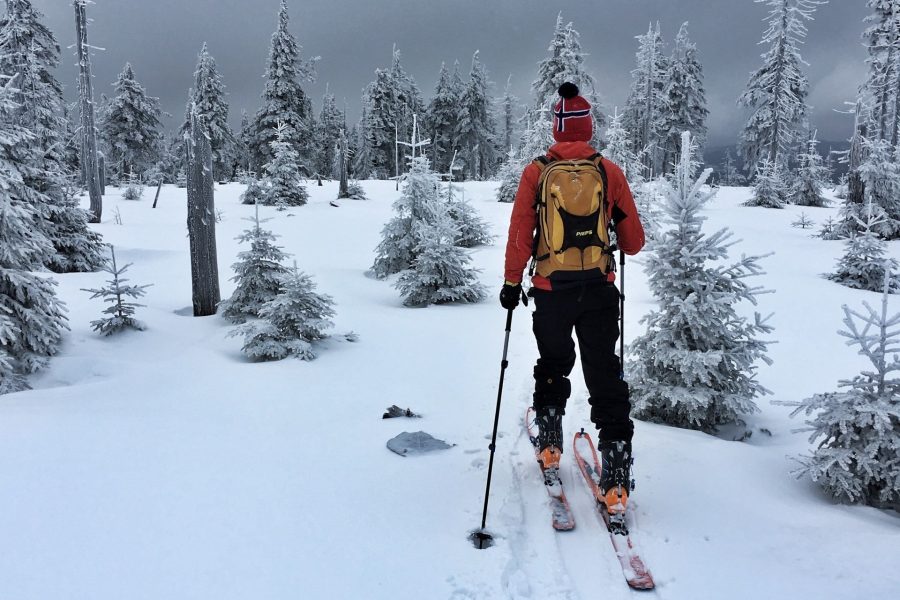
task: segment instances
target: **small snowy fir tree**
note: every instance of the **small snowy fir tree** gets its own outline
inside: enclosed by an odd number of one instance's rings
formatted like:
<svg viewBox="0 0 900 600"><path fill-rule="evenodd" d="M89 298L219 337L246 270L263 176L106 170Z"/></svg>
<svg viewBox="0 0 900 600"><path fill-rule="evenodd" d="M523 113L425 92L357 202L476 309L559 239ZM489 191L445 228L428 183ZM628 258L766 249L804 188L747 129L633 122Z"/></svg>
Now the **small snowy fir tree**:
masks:
<svg viewBox="0 0 900 600"><path fill-rule="evenodd" d="M736 166L735 161L730 148L726 152L720 178L721 184L725 186L742 186L746 184L746 179L740 172Z"/></svg>
<svg viewBox="0 0 900 600"><path fill-rule="evenodd" d="M858 223L863 231L852 231L847 241L845 253L839 260L835 272L825 276L829 279L851 288L878 291L882 286L886 276L885 271L896 272L900 267L895 259L887 258L887 242L877 236L874 231L883 222L883 217L879 217L871 203L867 203L868 213L866 221ZM900 292L900 276L892 275L887 278L890 292Z"/></svg>
<svg viewBox="0 0 900 600"><path fill-rule="evenodd" d="M491 243L493 237L490 232L490 225L481 217L476 209L463 196L458 194L458 189L451 180L447 185L446 200L448 213L457 230L457 235L455 239L455 245L465 248L470 248Z"/></svg>
<svg viewBox="0 0 900 600"><path fill-rule="evenodd" d="M453 302L478 302L486 296L485 289L477 280L478 271L470 266L471 259L464 249L456 244L460 231L444 202L434 192L429 196L420 199L421 218L415 220L412 224L411 236L414 242L412 253L415 257L409 269L404 271L394 286L400 290L405 306L423 306ZM409 177L419 177L423 179L436 179L430 170L427 159L423 157L413 159Z"/></svg>
<svg viewBox="0 0 900 600"><path fill-rule="evenodd" d="M824 166L822 158L816 149L817 142L815 135L811 135L806 151L798 156L799 165L789 193L789 198L792 203L800 206L823 207L827 205L828 201L823 195L822 191L828 183L830 175L828 169Z"/></svg>
<svg viewBox="0 0 900 600"><path fill-rule="evenodd" d="M301 206L306 204L308 200L308 194L306 188L301 183L302 177L299 164L300 158L287 139L287 130L285 125L279 125L279 137L272 143L272 147L274 156L273 160L265 165L266 177L266 195L264 204L275 206L282 210L289 206Z"/></svg>
<svg viewBox="0 0 900 600"><path fill-rule="evenodd" d="M139 178L134 172L132 172L127 174L126 179L126 185L122 195L123 198L127 200L139 200L143 195L144 191L144 187Z"/></svg>
<svg viewBox="0 0 900 600"><path fill-rule="evenodd" d="M765 354L767 342L757 339L757 335L771 332L772 328L757 314L752 322L738 314L735 307L742 299L755 304L760 289L748 286L744 280L748 277L762 274L757 256L745 257L731 264L725 263L732 233L725 228L709 236L700 231L704 218L699 213L715 192L704 188L710 168L694 180L689 135L685 133L673 183L669 184L664 208L667 222L672 228L663 232L649 244L647 267L651 290L660 307L642 319L648 329L630 346L630 354L635 357L628 369L636 417L686 428L715 431L719 425L739 422L742 416L758 410L752 399L768 392L755 378L756 361L771 362Z"/></svg>
<svg viewBox="0 0 900 600"><path fill-rule="evenodd" d="M823 224L817 235L820 238L824 240L832 240L845 239L839 230L838 223L830 216Z"/></svg>
<svg viewBox="0 0 900 600"><path fill-rule="evenodd" d="M382 279L410 268L416 256L417 242L414 231L415 223L428 217L427 204L438 201L438 178L430 169L424 156L412 160L413 167L406 177L401 195L393 204L394 217L386 224L382 231L382 240L376 248L376 257L372 267L372 272L377 278Z"/></svg>
<svg viewBox="0 0 900 600"><path fill-rule="evenodd" d="M260 320L248 323L235 329L231 335L244 335L243 351L250 359L258 361L280 360L292 356L305 360L316 359L314 343L330 336L328 332L333 326L331 319L335 314L332 297L315 292L316 286L310 276L298 270L296 265L281 280L282 291L274 298L263 305L259 311Z"/></svg>
<svg viewBox="0 0 900 600"><path fill-rule="evenodd" d="M264 180L260 180L249 174L244 180L245 185L247 186L240 196L241 202L246 205L265 204L267 193L266 185Z"/></svg>
<svg viewBox="0 0 900 600"><path fill-rule="evenodd" d="M865 312L859 312L843 306L845 330L838 331L840 335L848 339L847 345L859 347L859 353L871 361L872 367L850 380L842 380L837 384L841 391L816 394L798 403L793 415L804 413L808 418L806 431L811 431L810 443L818 443L811 455L801 458L802 467L798 475L807 475L817 482L832 496L841 502L862 503L884 508L900 509L900 391L900 381L895 375L900 369L900 314L888 315L888 299L892 276L886 273L880 313L864 302Z"/></svg>
<svg viewBox="0 0 900 600"><path fill-rule="evenodd" d="M278 236L260 226L266 220L259 220L258 205L254 217L245 219L252 222L253 226L242 233L237 239L242 243L250 242L250 249L238 253L238 261L232 265L236 275L230 279L238 284L230 298L221 303L223 317L235 323L242 323L249 317L258 317L261 307L282 291L282 280L289 270L280 263L288 256L274 242Z"/></svg>
<svg viewBox="0 0 900 600"><path fill-rule="evenodd" d="M784 208L785 186L782 176L783 171L778 167L777 163L772 162L768 159L763 159L757 167L756 180L753 190L753 197L743 204L743 206L773 208Z"/></svg>
<svg viewBox="0 0 900 600"><path fill-rule="evenodd" d="M806 229L813 227L815 224L815 222L809 218L809 217L805 212L801 212L799 216L796 220L791 223L792 226L797 228Z"/></svg>
<svg viewBox="0 0 900 600"><path fill-rule="evenodd" d="M359 181L352 181L352 180L348 182L347 189L347 198L355 200L368 200L367 196L363 187Z"/></svg>
<svg viewBox="0 0 900 600"><path fill-rule="evenodd" d="M137 303L126 301L127 298L141 298L145 293L145 289L151 285L126 285L128 279L121 276L132 265L130 263L118 268L114 248L110 244L110 251L111 257L102 270L112 275L112 279L108 280L106 286L96 289L81 289L92 294L91 299L101 298L111 304L103 312L109 316L91 322L93 329L103 335L108 336L127 329L142 331L146 329L146 324L134 318L135 308L145 306Z"/></svg>

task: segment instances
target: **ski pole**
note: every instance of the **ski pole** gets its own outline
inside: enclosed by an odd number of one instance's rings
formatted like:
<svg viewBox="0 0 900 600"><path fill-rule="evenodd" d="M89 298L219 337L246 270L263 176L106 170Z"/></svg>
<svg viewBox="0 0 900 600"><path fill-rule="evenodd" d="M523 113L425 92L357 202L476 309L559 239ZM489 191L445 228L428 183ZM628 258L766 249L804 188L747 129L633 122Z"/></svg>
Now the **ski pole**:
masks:
<svg viewBox="0 0 900 600"><path fill-rule="evenodd" d="M625 254L623 250L620 250L620 272L621 276L620 289L620 378L624 380L624 327L625 321L624 317L625 301Z"/></svg>
<svg viewBox="0 0 900 600"><path fill-rule="evenodd" d="M470 538L478 549L483 549L492 545L493 539L491 535L485 532L493 464L496 446L496 442L505 372L508 365L507 356L512 321L513 309L508 309L505 331L505 338L501 363L501 367L496 406L491 443L489 447L490 454L481 526L480 531L474 532Z"/></svg>

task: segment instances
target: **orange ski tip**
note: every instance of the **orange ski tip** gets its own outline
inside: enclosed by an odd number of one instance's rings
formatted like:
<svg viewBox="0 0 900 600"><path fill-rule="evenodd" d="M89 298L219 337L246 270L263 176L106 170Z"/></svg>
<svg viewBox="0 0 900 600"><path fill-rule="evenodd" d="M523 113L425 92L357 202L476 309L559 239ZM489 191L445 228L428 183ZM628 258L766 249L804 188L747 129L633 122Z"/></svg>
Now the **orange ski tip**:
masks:
<svg viewBox="0 0 900 600"><path fill-rule="evenodd" d="M558 468L560 464L561 454L561 450L554 446L550 446L539 452L539 461L544 469L554 468Z"/></svg>

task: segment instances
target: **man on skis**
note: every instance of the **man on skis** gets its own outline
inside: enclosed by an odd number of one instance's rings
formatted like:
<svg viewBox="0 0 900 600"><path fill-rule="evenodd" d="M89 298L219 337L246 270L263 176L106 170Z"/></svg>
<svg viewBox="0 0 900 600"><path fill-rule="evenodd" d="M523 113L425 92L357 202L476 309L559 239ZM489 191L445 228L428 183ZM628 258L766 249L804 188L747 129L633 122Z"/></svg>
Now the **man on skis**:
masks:
<svg viewBox="0 0 900 600"><path fill-rule="evenodd" d="M644 246L644 231L628 184L620 167L603 157L589 144L593 134L591 106L573 83L564 83L559 89L560 98L553 113L553 136L556 143L524 169L514 202L505 257L505 281L500 294L501 305L508 310L515 309L522 298L523 272L530 259L532 287L528 295L534 298L533 329L540 355L534 368L535 387L533 401L538 429L539 459L544 469L557 469L563 449L562 418L571 389L569 378L576 359L573 329L578 340L585 382L590 395L591 419L599 431L602 474L600 489L609 510L615 505L624 508L631 485L630 469L633 426L628 384L623 380L620 357L616 356L620 294L615 285L615 247L632 256ZM615 230L615 246L611 242L608 229Z"/></svg>

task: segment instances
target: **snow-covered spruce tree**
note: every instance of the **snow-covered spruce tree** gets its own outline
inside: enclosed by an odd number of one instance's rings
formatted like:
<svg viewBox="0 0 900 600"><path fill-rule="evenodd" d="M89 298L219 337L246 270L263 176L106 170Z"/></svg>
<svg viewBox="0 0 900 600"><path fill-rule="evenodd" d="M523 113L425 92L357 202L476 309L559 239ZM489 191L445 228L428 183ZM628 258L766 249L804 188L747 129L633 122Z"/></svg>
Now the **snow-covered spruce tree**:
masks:
<svg viewBox="0 0 900 600"><path fill-rule="evenodd" d="M623 126L631 135L631 151L637 155L642 156L645 177L653 177L662 172L662 152L667 136L663 116L666 112L665 76L668 71L668 59L665 55L658 22L654 28L651 23L646 34L637 36L639 48L636 54L636 67L632 72L632 82L623 117Z"/></svg>
<svg viewBox="0 0 900 600"><path fill-rule="evenodd" d="M254 173L257 166L253 164L251 154L251 147L253 143L253 127L250 118L245 109L242 109L242 115L240 129L237 136L237 162L239 170L244 170L247 174Z"/></svg>
<svg viewBox="0 0 900 600"><path fill-rule="evenodd" d="M17 372L14 366L14 359L9 355L5 349L8 345L14 341L18 332L14 327L11 319L0 313L0 395L6 394L28 389L28 385L24 376Z"/></svg>
<svg viewBox="0 0 900 600"><path fill-rule="evenodd" d="M56 272L82 272L95 270L102 262L100 235L87 228L88 214L67 194L70 168L78 165L76 136L65 114L66 109L60 84L54 74L59 63L60 49L52 33L41 21L43 16L35 10L28 0L9 0L7 4L7 13L0 21L0 75L14 78L11 83L15 105L10 107L9 118L30 131L31 157L26 159L30 168L26 177L29 185L41 193L39 203L34 205L35 225L45 233L56 250L45 255L44 266Z"/></svg>
<svg viewBox="0 0 900 600"><path fill-rule="evenodd" d="M456 133L458 124L460 103L459 90L454 89L449 71L444 63L442 63L438 81L433 95L428 105L425 118L425 129L432 142L430 148L431 163L438 172L447 172L451 158L457 146L456 141Z"/></svg>
<svg viewBox="0 0 900 600"><path fill-rule="evenodd" d="M806 151L798 156L799 164L789 191L789 199L791 203L801 206L823 207L830 203L823 195L822 191L828 184L830 174L824 164L821 156L816 149L818 143L813 133L808 142Z"/></svg>
<svg viewBox="0 0 900 600"><path fill-rule="evenodd" d="M395 159L395 144L397 139L403 140L412 138L413 115L425 115L425 107L414 79L406 73L401 64L401 53L395 47L390 69L375 69L375 79L364 88L362 99L364 120L359 123L365 137L364 158L367 164L359 167L368 167L369 173L360 172L358 176L367 177L371 175L383 179L393 177L402 171L402 165L398 165Z"/></svg>
<svg viewBox="0 0 900 600"><path fill-rule="evenodd" d="M354 152L352 153L351 166L351 171L355 177L363 179L377 177L377 175L374 170L374 163L373 144L375 140L369 137L369 121L367 99L364 93L359 122L355 128L355 135L353 141Z"/></svg>
<svg viewBox="0 0 900 600"><path fill-rule="evenodd" d="M798 128L804 124L808 110L806 100L809 89L809 83L802 69L805 63L800 54L800 47L807 33L806 21L812 20L816 7L825 3L818 0L755 0L769 6L768 25L761 42L770 46L762 55L763 65L752 73L746 87L737 102L753 111L741 134L741 148L745 165L756 165L765 157L772 163L787 164L785 152L789 151L797 138Z"/></svg>
<svg viewBox="0 0 900 600"><path fill-rule="evenodd" d="M730 148L726 151L720 179L721 184L727 186L741 186L746 184L746 179L740 172L736 166L735 161Z"/></svg>
<svg viewBox="0 0 900 600"><path fill-rule="evenodd" d="M73 173L66 177L61 193L62 203L51 205L51 241L56 251L45 260L45 266L55 273L92 272L102 265L104 260L101 251L103 246L102 235L88 227L88 213L80 207L80 190L75 181L77 175Z"/></svg>
<svg viewBox="0 0 900 600"><path fill-rule="evenodd" d="M252 223L252 227L244 231L237 239L242 243L250 243L250 249L242 251L238 254L238 262L231 265L236 275L230 279L238 284L230 298L220 304L223 317L235 323L242 323L248 318L258 317L260 308L282 291L282 280L289 270L280 263L288 256L274 243L278 236L260 226L267 220L260 220L257 207L254 217L246 219Z"/></svg>
<svg viewBox="0 0 900 600"><path fill-rule="evenodd" d="M410 268L416 257L417 241L414 232L415 223L427 217L426 204L436 198L438 193L438 178L429 168L423 172L418 171L422 166L422 161L413 161L414 168L406 177L401 195L393 204L394 215L382 230L382 239L376 248L376 256L371 270L376 277L382 279Z"/></svg>
<svg viewBox="0 0 900 600"><path fill-rule="evenodd" d="M783 170L775 163L764 157L757 167L755 182L752 198L744 203L744 206L772 208L784 208L786 193L786 185L783 179Z"/></svg>
<svg viewBox="0 0 900 600"><path fill-rule="evenodd" d="M514 149L515 142L516 118L515 113L516 113L519 100L511 93L511 75L509 75L507 81L503 97L500 101L499 110L501 123L500 132L500 142L499 147L502 152L507 153Z"/></svg>
<svg viewBox="0 0 900 600"><path fill-rule="evenodd" d="M289 129L282 125L279 129L277 139L272 143L274 158L265 165L266 176L265 181L266 192L264 204L278 207L282 210L289 206L301 206L306 204L308 200L308 194L305 186L301 184L302 180L300 158L289 141Z"/></svg>
<svg viewBox="0 0 900 600"><path fill-rule="evenodd" d="M314 170L319 176L327 178L335 178L340 176L335 171L336 158L341 132L345 127L345 116L337 107L334 95L326 91L322 101L322 106L317 124L317 134Z"/></svg>
<svg viewBox="0 0 900 600"><path fill-rule="evenodd" d="M624 116L616 109L613 114L609 116L609 126L606 133L606 145L603 150L603 155L622 169L629 183L639 215L648 239L652 239L659 229L660 214L657 185L644 179L644 166L642 162L642 155L635 154L631 149L631 143L629 135L623 126Z"/></svg>
<svg viewBox="0 0 900 600"><path fill-rule="evenodd" d="M448 203L438 196L438 178L431 170L427 158L421 156L412 159L404 195L410 187L415 187L418 218L412 219L409 235L412 245L410 252L413 258L395 284L407 306L424 306L452 302L477 302L484 298L485 290L477 279L477 271L469 265L471 259L463 248L457 245L460 231L449 210Z"/></svg>
<svg viewBox="0 0 900 600"><path fill-rule="evenodd" d="M403 112L397 100L394 87L388 70L376 69L375 78L363 91L362 102L364 109L360 126L364 136L363 154L359 158L357 167L362 177L374 177L380 179L392 178L398 170L394 160L396 140L400 133L398 112Z"/></svg>
<svg viewBox="0 0 900 600"><path fill-rule="evenodd" d="M894 259L887 257L887 242L879 238L874 231L883 223L884 217L875 213L876 207L868 202L866 220L859 223L862 231L852 231L846 243L845 254L839 259L835 272L825 276L829 279L851 288L878 291L884 283L887 271L894 274L900 268L900 264ZM900 275L890 275L888 279L890 292L900 292Z"/></svg>
<svg viewBox="0 0 900 600"><path fill-rule="evenodd" d="M668 62L663 93L665 100L662 116L662 127L667 136L663 155L663 172L670 172L674 167L674 161L678 151L681 133L688 130L695 141L698 155L702 155L707 133L706 121L708 114L702 67L697 56L697 47L689 38L687 29L688 23L684 22L676 36L674 50Z"/></svg>
<svg viewBox="0 0 900 600"><path fill-rule="evenodd" d="M262 305L259 311L260 320L244 324L233 331L231 335L244 335L244 345L241 350L252 360L260 361L279 360L292 356L304 360L313 360L316 356L314 343L330 336L328 332L333 326L331 319L335 314L333 298L316 292L316 285L310 276L298 270L296 265L282 277L281 290L276 297Z"/></svg>
<svg viewBox="0 0 900 600"><path fill-rule="evenodd" d="M114 86L116 94L105 112L100 126L102 138L107 150L107 159L109 166L115 169L120 180L132 172L143 174L159 160L162 141L162 125L160 120L163 114L158 99L148 96L142 85L137 81L131 64L127 63Z"/></svg>
<svg viewBox="0 0 900 600"><path fill-rule="evenodd" d="M770 333L772 329L757 312L752 322L736 313L736 305L744 300L755 304L759 288L749 286L744 279L762 273L757 256L744 257L730 264L725 263L732 234L726 228L708 236L700 230L705 219L699 212L716 192L705 188L710 168L694 179L689 136L686 132L682 140L682 151L672 183L668 185L664 208L667 223L671 226L650 243L646 266L652 292L660 307L642 319L647 331L632 343L629 352L634 358L627 369L637 418L705 431L715 431L719 425L740 422L742 416L758 410L752 399L769 392L755 380L756 361L772 362L765 354L767 342L758 339L757 335Z"/></svg>
<svg viewBox="0 0 900 600"><path fill-rule="evenodd" d="M897 144L900 125L900 95L897 90L900 79L900 4L897 0L867 0L866 5L872 12L865 20L868 26L862 36L869 55L866 61L868 65L868 76L862 88L870 106L870 120L869 135L877 139L890 141L893 146Z"/></svg>
<svg viewBox="0 0 900 600"><path fill-rule="evenodd" d="M793 415L803 413L808 417L806 430L812 432L809 441L817 444L810 455L801 458L802 467L798 472L817 482L832 496L842 502L863 503L883 508L900 509L900 389L900 380L894 376L900 369L900 327L900 314L888 315L889 277L886 273L880 313L864 302L865 312L859 312L843 306L845 330L839 330L839 334L848 339L847 345L855 346L872 362L872 367L849 380L838 381L841 391L816 394L798 403Z"/></svg>
<svg viewBox="0 0 900 600"><path fill-rule="evenodd" d="M54 252L52 244L40 229L35 227L35 207L44 202L40 191L31 186L34 161L34 135L13 121L17 105L13 102L14 88L7 82L0 89L0 335L2 342L3 379L0 386L6 393L27 388L24 377L44 367L48 357L56 354L64 331L67 327L64 304L56 297L54 281L37 276L32 272L41 268L46 256Z"/></svg>
<svg viewBox="0 0 900 600"><path fill-rule="evenodd" d="M235 157L236 139L228 123L229 107L225 99L226 95L225 87L218 72L215 60L208 51L206 42L200 50L194 76L194 86L188 100L188 111L194 106L211 144L213 159L213 177L218 181L231 178ZM181 134L189 134L190 126L190 118L187 114L181 129Z"/></svg>
<svg viewBox="0 0 900 600"><path fill-rule="evenodd" d="M145 306L126 300L130 298L138 299L146 294L145 289L151 285L126 285L128 279L122 276L131 265L130 263L118 268L115 255L114 247L110 246L111 257L102 270L112 275L112 279L107 280L107 285L101 288L81 290L91 293L91 299L101 298L111 304L102 312L108 316L91 322L93 329L103 335L108 336L127 329L142 331L146 329L146 324L134 318L135 308Z"/></svg>
<svg viewBox="0 0 900 600"><path fill-rule="evenodd" d="M501 166L498 176L501 182L497 195L498 201L510 203L514 202L519 183L524 169L529 163L537 158L546 154L547 150L554 142L552 135L552 125L549 119L549 110L546 108L536 113L522 135L518 150L514 153L509 154L506 161Z"/></svg>
<svg viewBox="0 0 900 600"><path fill-rule="evenodd" d="M272 35L267 68L265 74L266 81L262 106L258 111L253 122L254 136L251 151L254 166L266 164L274 157L272 143L277 139L279 123L286 129L282 134L285 140L300 156L303 161L311 160L314 145L312 104L302 87L302 82L313 82L316 77L315 64L319 57L306 60L301 57L301 47L289 30L289 19L286 0L281 0L277 29Z"/></svg>
<svg viewBox="0 0 900 600"><path fill-rule="evenodd" d="M534 99L531 109L538 110L554 106L558 99L558 89L564 82L570 82L579 87L582 96L590 102L595 123L593 144L596 148L600 146L599 130L606 123L602 100L596 89L595 81L588 71L583 61L587 54L582 51L579 33L570 22L564 25L562 14L558 13L552 39L548 48L548 55L539 64L537 77L531 85Z"/></svg>
<svg viewBox="0 0 900 600"><path fill-rule="evenodd" d="M489 83L487 72L477 56L480 52L476 51L473 56L469 82L461 99L459 120L457 126L457 140L460 150L460 157L464 166L463 172L468 178L483 180L493 174L497 167L498 159L500 155L495 145L496 136L491 107L491 101L488 89Z"/></svg>

